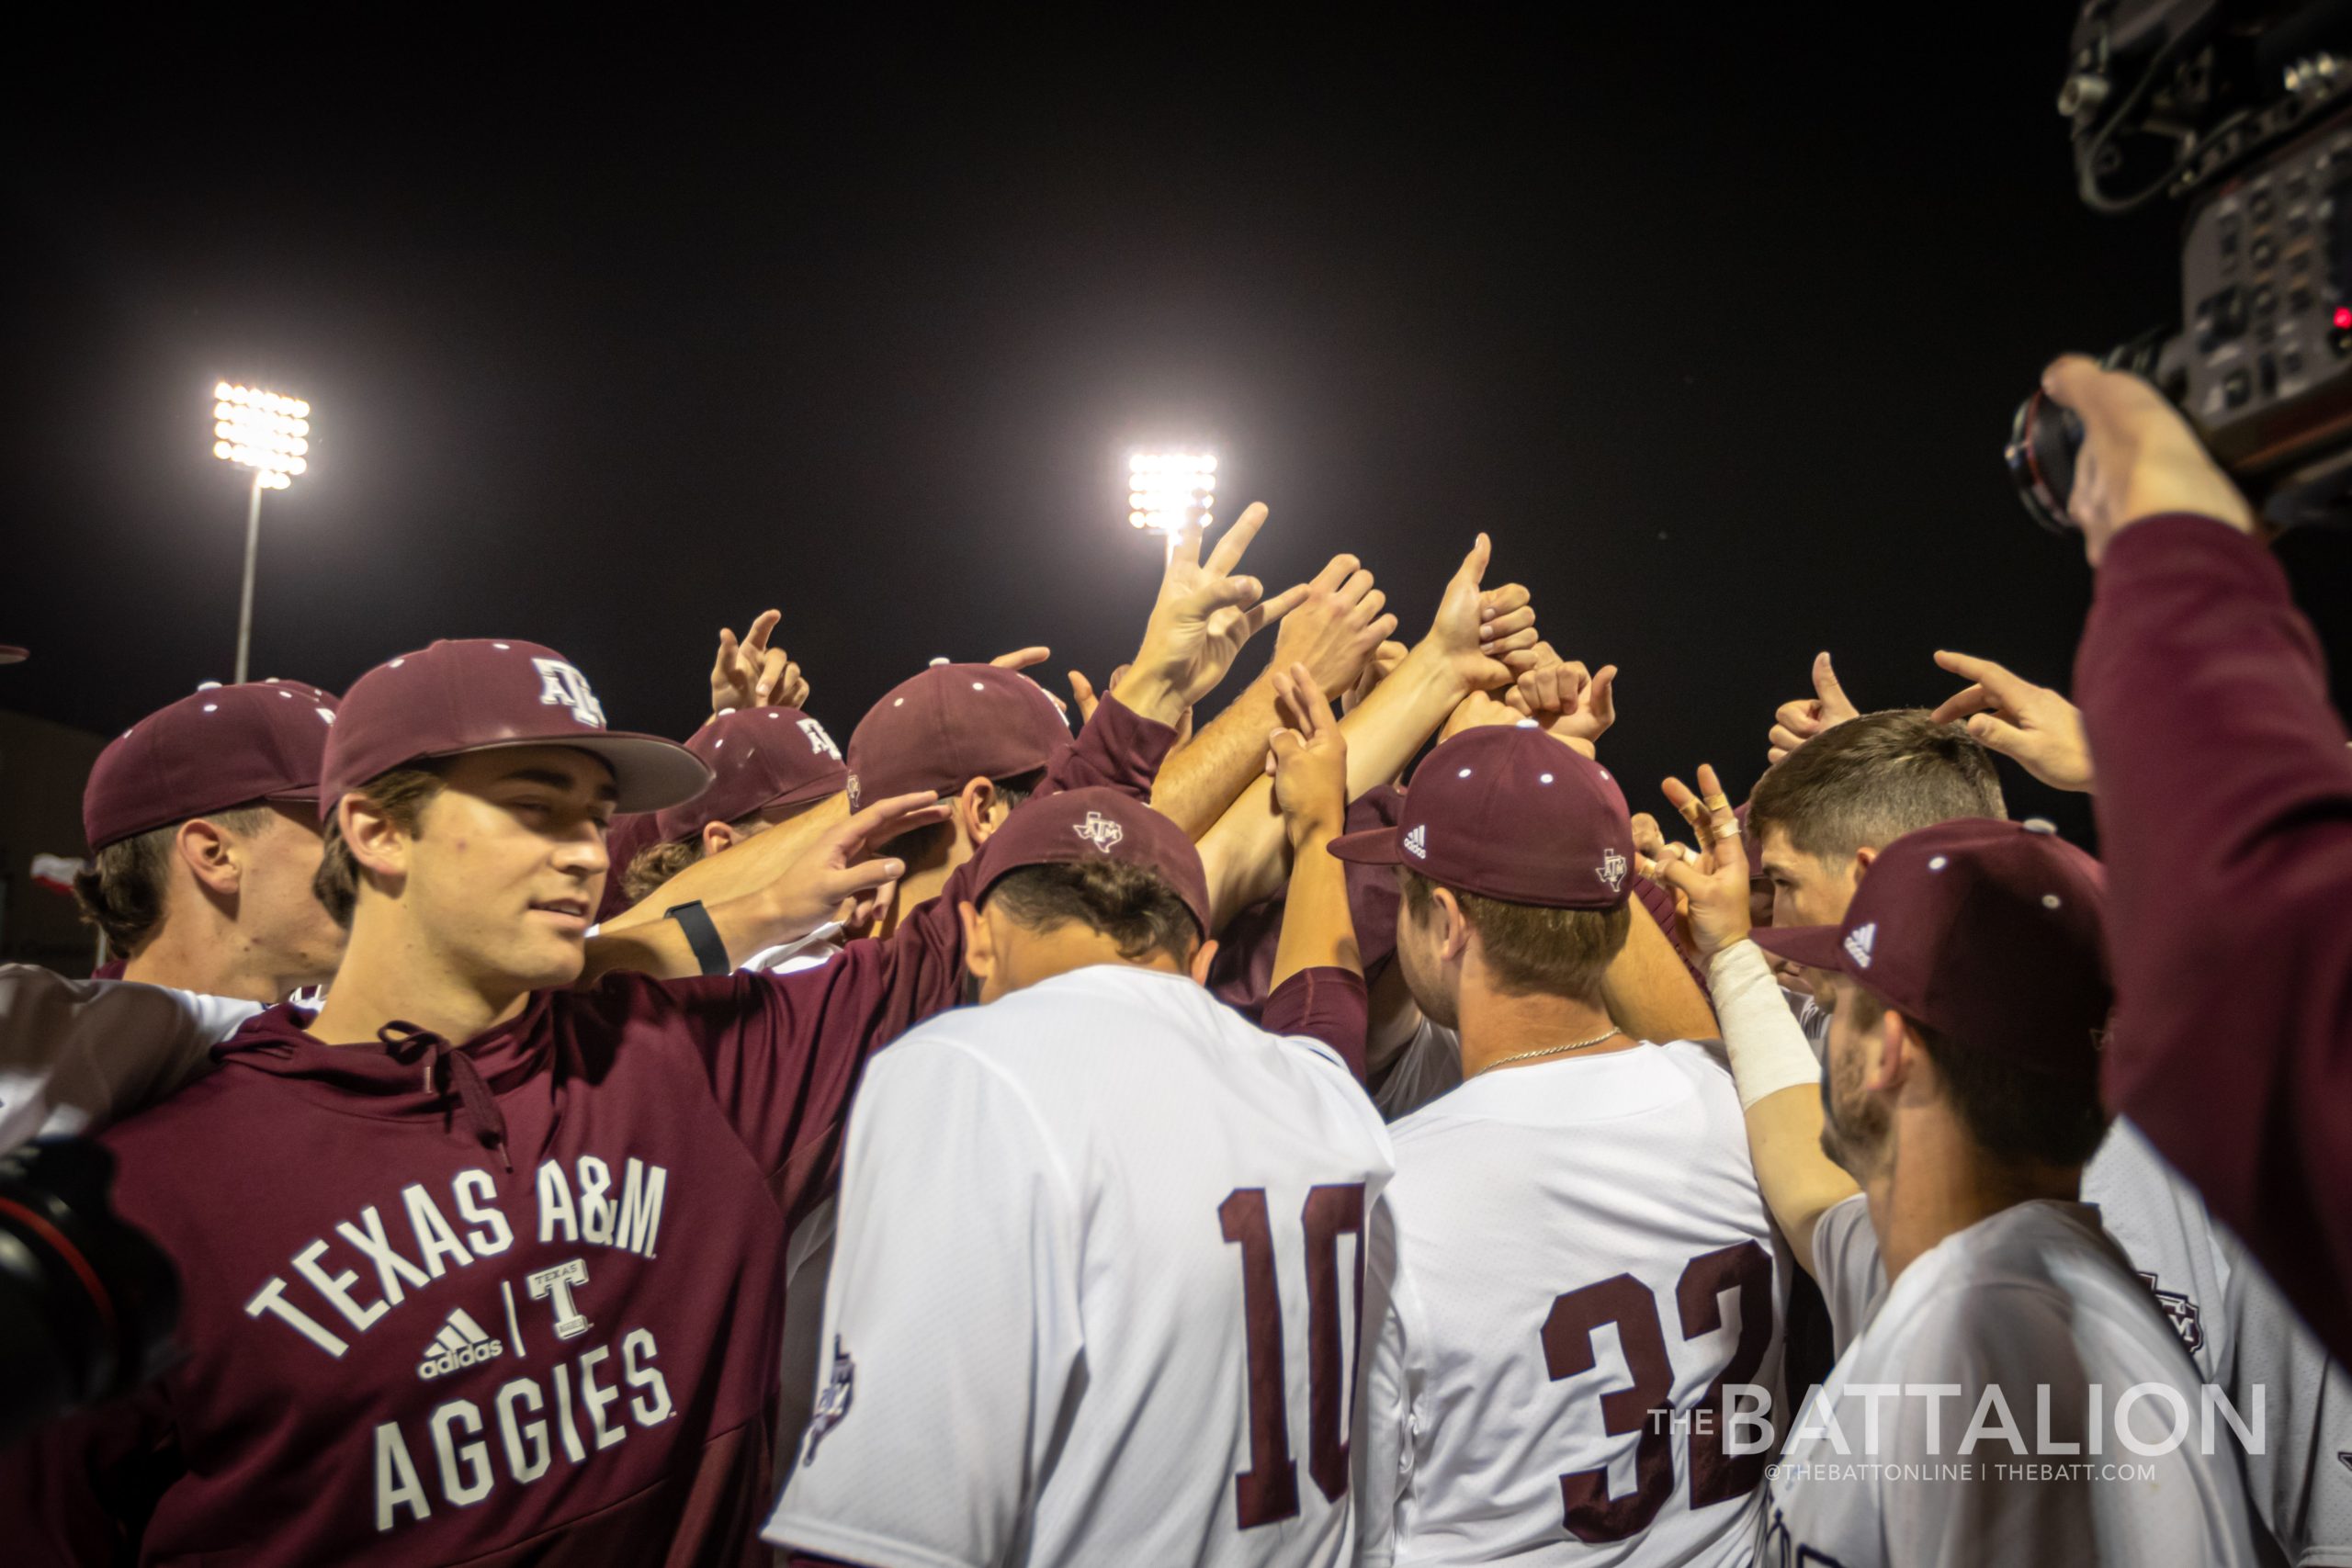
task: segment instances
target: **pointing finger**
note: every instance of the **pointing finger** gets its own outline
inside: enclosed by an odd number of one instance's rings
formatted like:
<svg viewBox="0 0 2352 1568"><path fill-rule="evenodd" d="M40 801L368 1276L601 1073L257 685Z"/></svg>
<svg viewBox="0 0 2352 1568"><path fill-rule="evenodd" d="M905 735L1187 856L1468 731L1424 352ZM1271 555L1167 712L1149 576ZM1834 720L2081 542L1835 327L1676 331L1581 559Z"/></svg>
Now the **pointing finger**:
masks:
<svg viewBox="0 0 2352 1568"><path fill-rule="evenodd" d="M1238 516L1207 559L1205 570L1218 577L1230 575L1268 517L1268 510L1262 502L1252 502Z"/></svg>

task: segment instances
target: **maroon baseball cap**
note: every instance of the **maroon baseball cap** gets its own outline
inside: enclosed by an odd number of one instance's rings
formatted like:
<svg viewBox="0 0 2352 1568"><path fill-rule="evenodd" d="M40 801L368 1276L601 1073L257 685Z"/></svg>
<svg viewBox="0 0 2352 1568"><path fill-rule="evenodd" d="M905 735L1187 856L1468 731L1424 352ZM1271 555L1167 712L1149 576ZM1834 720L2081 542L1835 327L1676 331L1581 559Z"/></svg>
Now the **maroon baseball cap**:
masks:
<svg viewBox="0 0 2352 1568"><path fill-rule="evenodd" d="M1758 929L1752 938L1765 950L1801 964L1849 976L1898 1011L1953 1039L2034 1062L2092 1050L2114 1001L2102 940L2103 871L2093 858L2060 839L2050 823L1959 818L1914 831L1893 841L1873 860L1839 925Z"/></svg>
<svg viewBox="0 0 2352 1568"><path fill-rule="evenodd" d="M794 707L775 706L723 711L684 743L716 775L710 787L686 803L660 812L653 826L656 842L681 840L699 833L711 821L732 822L764 807L797 805L822 799L846 788L847 771L839 748L818 720Z"/></svg>
<svg viewBox="0 0 2352 1568"><path fill-rule="evenodd" d="M608 731L601 705L579 669L549 648L518 640L438 640L425 649L390 660L364 674L345 697L325 758L322 812L330 812L342 795L405 763L492 748L553 744L586 751L605 761L614 773L619 812L651 811L683 803L708 785L712 773L700 759L675 742L650 735Z"/></svg>
<svg viewBox="0 0 2352 1568"><path fill-rule="evenodd" d="M1357 863L1404 865L1446 887L1514 903L1560 908L1614 909L1627 899L1634 859L1629 811L1621 792L1608 772L1530 722L1471 728L1441 744L1419 765L1405 794L1396 826L1343 834L1329 844L1332 854Z"/></svg>
<svg viewBox="0 0 2352 1568"><path fill-rule="evenodd" d="M972 778L1006 779L1040 769L1072 740L1067 721L1046 692L1023 675L984 664L934 664L892 689L862 719L849 739L847 788L851 808L919 790L942 795L959 789Z"/></svg>
<svg viewBox="0 0 2352 1568"><path fill-rule="evenodd" d="M1211 928L1209 895L1204 865L1193 842L1172 820L1120 790L1094 785L1031 798L1012 811L981 848L976 904L984 902L989 889L1005 874L1026 866L1110 860L1140 866L1156 873L1174 889L1206 936Z"/></svg>
<svg viewBox="0 0 2352 1568"><path fill-rule="evenodd" d="M145 831L209 813L267 800L317 804L322 762L339 705L334 694L303 682L274 680L230 685L210 684L137 722L101 751L85 786L83 807L85 834L93 851Z"/></svg>

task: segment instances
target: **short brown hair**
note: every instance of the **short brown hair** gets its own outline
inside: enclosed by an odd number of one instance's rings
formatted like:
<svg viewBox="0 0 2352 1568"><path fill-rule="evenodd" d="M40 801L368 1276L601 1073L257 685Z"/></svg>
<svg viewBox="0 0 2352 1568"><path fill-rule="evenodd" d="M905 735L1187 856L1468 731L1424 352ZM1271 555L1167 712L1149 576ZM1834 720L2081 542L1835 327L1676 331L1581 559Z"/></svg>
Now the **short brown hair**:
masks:
<svg viewBox="0 0 2352 1568"><path fill-rule="evenodd" d="M1558 908L1510 902L1449 888L1481 942L1486 964L1499 988L1512 994L1541 993L1597 1003L1603 974L1625 945L1630 928L1630 902L1608 910ZM1416 919L1425 918L1438 883L1408 868L1403 878L1403 901Z"/></svg>
<svg viewBox="0 0 2352 1568"><path fill-rule="evenodd" d="M684 839L664 841L646 846L620 872L620 886L623 896L633 904L646 899L673 878L705 857L704 842L700 830ZM740 835L748 837L768 824L764 806L743 815L728 824Z"/></svg>
<svg viewBox="0 0 2352 1568"><path fill-rule="evenodd" d="M389 771L351 792L365 795L407 832L414 834L423 810L445 785L441 773L431 763L417 763ZM331 811L325 823L322 857L313 883L313 892L339 926L349 928L363 872L341 833L339 810Z"/></svg>
<svg viewBox="0 0 2352 1568"><path fill-rule="evenodd" d="M176 834L187 820L208 820L240 835L251 836L265 828L270 813L266 803L254 803L224 810L208 812L119 840L95 852L90 868L76 874L74 888L82 920L101 930L111 951L132 953L152 936L164 919L170 857Z"/></svg>
<svg viewBox="0 0 2352 1568"><path fill-rule="evenodd" d="M983 903L1001 907L1021 926L1043 933L1074 922L1113 939L1123 960L1136 961L1158 951L1181 963L1188 962L1204 934L1176 889L1151 869L1125 862L1092 860L1026 866L1009 872L988 889Z"/></svg>
<svg viewBox="0 0 2352 1568"><path fill-rule="evenodd" d="M2096 1051L2039 1066L1951 1037L1904 1015L1935 1067L1963 1128L1988 1155L2009 1164L2041 1163L2070 1168L2086 1163L2103 1140L2109 1121L2099 1096L2100 1058ZM1852 1016L1858 1030L1874 1029L1889 1009L1883 998L1856 985Z"/></svg>
<svg viewBox="0 0 2352 1568"><path fill-rule="evenodd" d="M2006 805L1990 753L1960 725L1933 723L1926 709L1886 710L1849 720L1816 737L1765 773L1749 801L1748 829L1760 843L1768 827L1779 827L1795 850L1830 859L1849 856L1864 847L1881 848L1911 831L1959 818L2005 818Z"/></svg>

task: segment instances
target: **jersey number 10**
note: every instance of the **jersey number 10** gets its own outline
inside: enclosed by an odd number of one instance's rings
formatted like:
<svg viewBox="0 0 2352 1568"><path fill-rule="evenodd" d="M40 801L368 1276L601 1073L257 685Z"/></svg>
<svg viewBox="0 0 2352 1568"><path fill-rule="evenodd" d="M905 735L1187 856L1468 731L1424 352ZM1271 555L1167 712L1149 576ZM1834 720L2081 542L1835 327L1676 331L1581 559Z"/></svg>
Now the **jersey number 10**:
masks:
<svg viewBox="0 0 2352 1568"><path fill-rule="evenodd" d="M1231 1193L1218 1207L1225 1240L1240 1247L1246 1339L1250 1465L1235 1479L1237 1523L1243 1529L1295 1517L1300 1507L1286 1410L1283 1321L1272 1236L1264 1189L1239 1189ZM1314 1186L1303 1208L1308 1292L1309 1473L1327 1500L1337 1504L1347 1493L1350 1452L1344 1433L1344 1406L1348 1368L1342 1365L1339 1292L1338 1236L1346 1232L1359 1236L1359 1269L1353 1297L1361 1327L1361 1241L1363 1221L1364 1183Z"/></svg>

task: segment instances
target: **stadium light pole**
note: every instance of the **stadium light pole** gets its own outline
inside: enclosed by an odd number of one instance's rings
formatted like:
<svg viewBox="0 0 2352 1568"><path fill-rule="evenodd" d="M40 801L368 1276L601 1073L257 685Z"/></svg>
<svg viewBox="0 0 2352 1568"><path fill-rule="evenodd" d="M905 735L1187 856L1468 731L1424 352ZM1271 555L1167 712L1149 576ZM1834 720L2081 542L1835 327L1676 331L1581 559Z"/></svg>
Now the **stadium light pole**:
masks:
<svg viewBox="0 0 2352 1568"><path fill-rule="evenodd" d="M262 492L266 489L288 490L294 476L306 471L311 405L305 400L222 381L214 388L215 457L253 470L234 675L237 683L247 681Z"/></svg>
<svg viewBox="0 0 2352 1568"><path fill-rule="evenodd" d="M1172 551L1175 534L1196 520L1204 528L1213 523L1217 459L1214 454L1140 451L1129 455L1129 523L1136 530L1162 533Z"/></svg>

